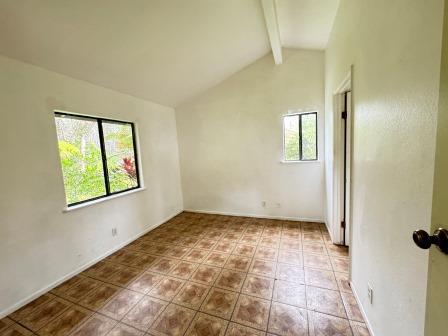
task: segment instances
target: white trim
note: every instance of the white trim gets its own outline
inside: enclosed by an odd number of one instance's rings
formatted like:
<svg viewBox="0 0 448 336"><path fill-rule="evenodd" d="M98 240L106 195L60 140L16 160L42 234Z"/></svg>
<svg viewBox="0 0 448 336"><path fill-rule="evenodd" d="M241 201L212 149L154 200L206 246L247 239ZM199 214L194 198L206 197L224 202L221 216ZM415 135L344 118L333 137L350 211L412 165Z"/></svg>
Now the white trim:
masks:
<svg viewBox="0 0 448 336"><path fill-rule="evenodd" d="M321 160L281 160L280 163L285 164L306 163L323 163L323 161Z"/></svg>
<svg viewBox="0 0 448 336"><path fill-rule="evenodd" d="M327 224L330 228L330 233L333 243L338 244L342 244L342 230L341 225L342 211L341 213L343 182L341 179L343 160L343 154L341 151L342 143L341 134L342 130L341 125L341 114L343 107L343 92L351 91L352 87L353 66L351 66L350 70L341 83L338 88L333 94L333 157L332 178L333 192L331 196L330 207L331 205L331 222ZM353 106L351 106L351 111L353 115ZM348 244L351 245L351 242L350 238ZM349 235L352 228L350 227ZM346 224L350 225L351 223Z"/></svg>
<svg viewBox="0 0 448 336"><path fill-rule="evenodd" d="M10 307L5 309L0 312L0 319L7 316L13 312L27 304L42 295L51 290L65 281L80 273L93 265L99 261L114 253L118 250L122 248L130 243L135 240L139 238L148 232L154 229L178 215L184 211L180 210L175 213L171 215L159 222L145 229L141 232L98 257L91 261L85 264L73 271L67 274L61 278L49 285L37 291Z"/></svg>
<svg viewBox="0 0 448 336"><path fill-rule="evenodd" d="M68 207L68 206L63 209L63 212L69 212L100 203L113 199L117 198L131 194L146 190L146 187L142 187L140 188L134 189L116 194L115 194L97 199L87 202L72 206Z"/></svg>
<svg viewBox="0 0 448 336"><path fill-rule="evenodd" d="M350 281L350 286L352 290L354 296L357 302L359 308L363 317L365 323L369 331L371 336L375 336L371 325L368 319L364 309L362 305L358 295L355 289L355 287L352 281Z"/></svg>
<svg viewBox="0 0 448 336"><path fill-rule="evenodd" d="M253 218L274 219L284 220L297 221L312 222L319 223L324 223L324 219L309 218L297 217L277 216L257 214L240 213L232 212L227 212L211 210L186 209L183 210L187 212L199 213L210 214L221 215L232 216L249 217Z"/></svg>
<svg viewBox="0 0 448 336"><path fill-rule="evenodd" d="M52 114L56 113L69 114L77 116L82 117L101 119L108 119L114 121L122 122L127 123L135 123L135 121L132 121L120 119L116 119L104 116L98 115L89 114L76 112L68 111L64 110L54 109Z"/></svg>
<svg viewBox="0 0 448 336"><path fill-rule="evenodd" d="M339 86L334 92L333 94L336 94L341 93L350 89L351 89L352 78L353 66L352 67L351 65L350 70L344 79Z"/></svg>
<svg viewBox="0 0 448 336"><path fill-rule="evenodd" d="M281 116L283 117L297 115L304 114L317 113L318 115L319 111L318 109L314 109L306 111L302 111L301 109L290 109L292 110L288 110L288 113Z"/></svg>

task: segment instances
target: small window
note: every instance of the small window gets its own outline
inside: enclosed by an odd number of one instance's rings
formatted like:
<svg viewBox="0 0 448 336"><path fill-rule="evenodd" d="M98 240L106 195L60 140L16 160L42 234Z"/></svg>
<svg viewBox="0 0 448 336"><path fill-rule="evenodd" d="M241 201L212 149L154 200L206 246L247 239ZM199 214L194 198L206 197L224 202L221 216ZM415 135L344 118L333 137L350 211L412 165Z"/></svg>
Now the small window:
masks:
<svg viewBox="0 0 448 336"><path fill-rule="evenodd" d="M135 132L133 123L55 112L55 119L60 157L63 175L67 206L72 206L85 202L105 197L140 187L137 159Z"/></svg>
<svg viewBox="0 0 448 336"><path fill-rule="evenodd" d="M287 115L283 117L283 135L284 157L284 161L310 161L317 160L318 156L317 147L317 112L306 112L308 113L293 114Z"/></svg>

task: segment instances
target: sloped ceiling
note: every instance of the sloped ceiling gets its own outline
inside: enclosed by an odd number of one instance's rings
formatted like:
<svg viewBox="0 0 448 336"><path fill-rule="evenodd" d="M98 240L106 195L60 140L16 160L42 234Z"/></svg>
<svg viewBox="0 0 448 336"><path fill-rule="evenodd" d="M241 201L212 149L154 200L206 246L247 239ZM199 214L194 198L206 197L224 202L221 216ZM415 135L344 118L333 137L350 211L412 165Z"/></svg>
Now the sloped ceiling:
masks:
<svg viewBox="0 0 448 336"><path fill-rule="evenodd" d="M1 0L0 4L0 54L37 65L63 74L168 106L174 107L213 86L270 51L263 13L259 0ZM297 48L324 48L327 42L330 28L337 8L337 0L278 0L277 5L281 35L285 40L285 46ZM305 21L304 13L313 13L316 19ZM322 20L317 20L318 13L324 13Z"/></svg>
<svg viewBox="0 0 448 336"><path fill-rule="evenodd" d="M326 48L327 43L333 24L336 13L339 6L339 0L277 0L277 11L281 41L283 47L291 48L314 49L322 50Z"/></svg>

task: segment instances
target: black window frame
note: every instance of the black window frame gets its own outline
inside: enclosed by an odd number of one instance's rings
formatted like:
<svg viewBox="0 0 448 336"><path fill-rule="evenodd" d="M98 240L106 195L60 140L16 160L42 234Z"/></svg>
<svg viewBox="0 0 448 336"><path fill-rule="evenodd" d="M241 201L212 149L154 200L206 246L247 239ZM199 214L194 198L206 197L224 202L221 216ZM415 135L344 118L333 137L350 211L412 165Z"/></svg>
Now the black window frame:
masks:
<svg viewBox="0 0 448 336"><path fill-rule="evenodd" d="M142 188L141 187L141 183L139 167L139 160L137 148L137 142L135 128L135 124L132 122L99 117L96 117L60 111L54 111L54 117L65 117L77 119L83 119L92 121L96 121L98 129L103 170L105 189L106 193L103 195L72 203L67 203L68 208L89 202L96 200L105 198L126 192ZM137 186L119 191L112 192L110 191L109 176L109 171L108 171L103 127L103 122L110 123L131 125L134 157L137 181Z"/></svg>
<svg viewBox="0 0 448 336"><path fill-rule="evenodd" d="M318 147L318 111L313 111L311 112L305 112L291 113L283 116L282 120L283 134L283 162L301 162L318 161L319 156ZM315 127L316 143L315 150L316 154L315 159L303 159L302 143L303 139L302 134L302 115L315 115L315 121L316 119ZM299 160L288 160L286 157L286 145L285 140L286 142L285 125L285 118L293 116L297 116L299 120Z"/></svg>

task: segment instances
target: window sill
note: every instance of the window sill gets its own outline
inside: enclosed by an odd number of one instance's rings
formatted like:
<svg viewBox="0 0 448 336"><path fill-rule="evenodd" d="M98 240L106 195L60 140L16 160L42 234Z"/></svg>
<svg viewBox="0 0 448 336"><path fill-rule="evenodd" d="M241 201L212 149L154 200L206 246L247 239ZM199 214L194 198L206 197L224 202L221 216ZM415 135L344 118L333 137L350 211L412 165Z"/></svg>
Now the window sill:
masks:
<svg viewBox="0 0 448 336"><path fill-rule="evenodd" d="M113 195L106 197L94 200L77 205L69 207L65 207L63 210L64 214L66 212L70 212L76 210L94 205L100 203L124 196L142 191L146 190L146 187L142 187L140 188L131 190Z"/></svg>
<svg viewBox="0 0 448 336"><path fill-rule="evenodd" d="M294 161L289 161L281 160L280 163L285 164L298 164L307 163L305 164L314 163L322 163L322 161L320 160L311 160L305 161L307 160L301 161L300 160Z"/></svg>

